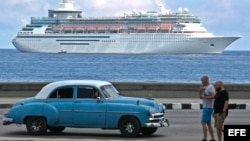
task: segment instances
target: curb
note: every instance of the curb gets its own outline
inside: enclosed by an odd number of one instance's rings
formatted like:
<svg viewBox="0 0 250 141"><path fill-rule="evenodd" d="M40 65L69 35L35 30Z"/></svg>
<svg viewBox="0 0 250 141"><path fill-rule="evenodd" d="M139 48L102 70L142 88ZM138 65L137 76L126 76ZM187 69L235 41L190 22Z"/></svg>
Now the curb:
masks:
<svg viewBox="0 0 250 141"><path fill-rule="evenodd" d="M0 109L12 108L10 107L14 104L0 104Z"/></svg>
<svg viewBox="0 0 250 141"><path fill-rule="evenodd" d="M198 103L187 103L189 104L185 103L165 103L164 105L166 106L166 110L191 110L189 109L194 110L199 110L203 108L202 104ZM229 110L233 109L236 110L243 110L250 109L250 105L244 104L229 104Z"/></svg>
<svg viewBox="0 0 250 141"><path fill-rule="evenodd" d="M164 103L164 104L166 108L166 110L199 110L203 108L202 105L203 104L197 103ZM250 105L246 104L229 104L229 110L232 109L238 110L236 109L243 110L250 109ZM14 104L0 104L0 108L4 109L7 108L12 108L10 107Z"/></svg>

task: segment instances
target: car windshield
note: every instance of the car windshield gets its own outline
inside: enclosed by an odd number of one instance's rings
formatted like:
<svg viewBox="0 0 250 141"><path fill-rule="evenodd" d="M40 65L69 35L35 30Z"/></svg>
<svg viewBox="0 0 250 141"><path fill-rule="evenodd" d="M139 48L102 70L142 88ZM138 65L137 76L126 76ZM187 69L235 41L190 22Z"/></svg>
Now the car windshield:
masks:
<svg viewBox="0 0 250 141"><path fill-rule="evenodd" d="M106 86L102 86L101 89L101 90L103 94L104 98L112 98L119 97L120 96L118 92L114 86L112 85L104 85Z"/></svg>

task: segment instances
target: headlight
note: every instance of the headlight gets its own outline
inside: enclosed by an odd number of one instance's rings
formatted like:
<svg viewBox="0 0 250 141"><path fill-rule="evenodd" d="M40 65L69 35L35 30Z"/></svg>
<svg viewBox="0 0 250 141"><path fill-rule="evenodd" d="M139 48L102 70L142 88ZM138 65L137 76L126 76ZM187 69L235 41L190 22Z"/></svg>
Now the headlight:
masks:
<svg viewBox="0 0 250 141"><path fill-rule="evenodd" d="M165 105L162 106L163 110L163 113L165 113L166 107Z"/></svg>
<svg viewBox="0 0 250 141"><path fill-rule="evenodd" d="M160 103L158 105L160 111L164 113L166 108L166 106L164 104Z"/></svg>
<svg viewBox="0 0 250 141"><path fill-rule="evenodd" d="M164 104L163 106L163 110L165 111L166 110L166 106Z"/></svg>
<svg viewBox="0 0 250 141"><path fill-rule="evenodd" d="M148 108L148 115L151 117L153 113L153 109L152 108Z"/></svg>

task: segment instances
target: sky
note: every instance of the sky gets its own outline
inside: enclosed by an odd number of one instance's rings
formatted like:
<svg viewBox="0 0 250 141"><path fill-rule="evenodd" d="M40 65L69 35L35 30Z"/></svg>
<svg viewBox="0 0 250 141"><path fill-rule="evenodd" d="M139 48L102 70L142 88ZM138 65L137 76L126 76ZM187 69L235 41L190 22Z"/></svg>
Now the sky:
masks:
<svg viewBox="0 0 250 141"><path fill-rule="evenodd" d="M213 33L218 36L238 36L242 37L229 46L226 50L236 50L243 51L245 50L250 51L250 15L248 11L250 4L250 0L76 0L75 5L75 9L83 11L83 16L88 16L92 17L97 16L122 16L124 12L131 12L134 8L138 11L159 11L158 3L162 3L166 5L164 6L169 9L173 12L177 12L178 8L188 8L190 14L200 17L202 24L208 31ZM30 22L30 17L46 17L48 14L48 9L57 9L59 0L5 0L1 1L0 10L0 49L15 49L11 42L21 28Z"/></svg>

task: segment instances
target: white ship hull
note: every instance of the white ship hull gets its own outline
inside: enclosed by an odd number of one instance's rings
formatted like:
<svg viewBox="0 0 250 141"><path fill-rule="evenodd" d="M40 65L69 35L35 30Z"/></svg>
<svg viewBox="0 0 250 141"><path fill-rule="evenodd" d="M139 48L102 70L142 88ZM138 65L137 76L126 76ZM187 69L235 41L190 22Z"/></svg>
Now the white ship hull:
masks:
<svg viewBox="0 0 250 141"><path fill-rule="evenodd" d="M71 34L37 35L25 35L19 36L13 40L13 44L16 48L22 52L29 52L52 53L58 53L62 52L73 53L110 53L133 54L143 54L147 53L158 54L188 54L209 53L220 54L226 47L239 38L240 37L215 37L203 36L205 37L192 36L185 34L159 34L149 33L145 34L137 33L132 33L130 34Z"/></svg>
<svg viewBox="0 0 250 141"><path fill-rule="evenodd" d="M30 24L28 24L19 31L17 36L12 42L15 47L22 52L56 53L108 53L131 54L192 54L209 53L218 54L240 37L216 37L202 26L200 19L196 16L189 14L187 9L179 9L178 12L174 13L164 7L164 3L159 5L161 11L157 12L153 11L141 12L124 13L124 16L110 17L82 17L82 11L79 11L74 8L74 0L61 0L59 3L59 9L53 10L48 10L48 17L32 17Z"/></svg>

